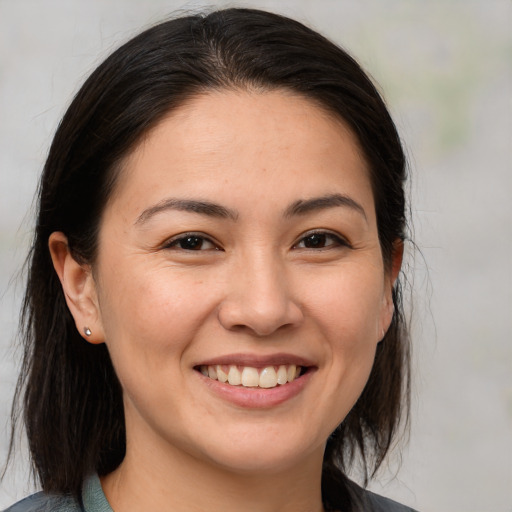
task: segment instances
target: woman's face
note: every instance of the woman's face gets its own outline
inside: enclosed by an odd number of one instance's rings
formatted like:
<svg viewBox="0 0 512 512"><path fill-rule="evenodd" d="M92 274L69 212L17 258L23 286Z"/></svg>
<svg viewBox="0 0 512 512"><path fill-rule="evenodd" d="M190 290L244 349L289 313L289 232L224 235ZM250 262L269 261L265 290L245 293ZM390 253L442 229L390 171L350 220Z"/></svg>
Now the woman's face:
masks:
<svg viewBox="0 0 512 512"><path fill-rule="evenodd" d="M99 319L91 329L105 340L124 392L128 452L142 446L146 456L158 458L167 452L238 471L271 471L290 467L310 457L321 457L327 437L349 412L365 386L374 358L376 346L392 318L391 277L385 271L378 238L373 198L367 167L351 131L307 100L284 92L215 92L195 98L164 119L130 155L102 220L94 280Z"/></svg>

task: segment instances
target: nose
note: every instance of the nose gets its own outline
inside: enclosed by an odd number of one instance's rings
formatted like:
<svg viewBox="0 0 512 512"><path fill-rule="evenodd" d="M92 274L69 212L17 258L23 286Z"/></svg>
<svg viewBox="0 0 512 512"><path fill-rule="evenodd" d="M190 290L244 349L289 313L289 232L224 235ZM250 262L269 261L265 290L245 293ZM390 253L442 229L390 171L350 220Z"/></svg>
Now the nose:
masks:
<svg viewBox="0 0 512 512"><path fill-rule="evenodd" d="M242 260L231 274L225 297L218 309L218 318L223 327L228 330L249 331L254 335L261 337L268 336L285 327L297 327L303 320L303 312L299 302L294 296L284 265L269 258L261 258L253 257Z"/></svg>

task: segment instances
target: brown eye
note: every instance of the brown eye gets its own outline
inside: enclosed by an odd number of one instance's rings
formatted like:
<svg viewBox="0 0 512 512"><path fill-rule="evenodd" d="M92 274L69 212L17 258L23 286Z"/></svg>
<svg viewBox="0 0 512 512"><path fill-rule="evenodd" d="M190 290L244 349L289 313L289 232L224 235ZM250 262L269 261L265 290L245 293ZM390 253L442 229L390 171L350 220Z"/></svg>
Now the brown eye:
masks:
<svg viewBox="0 0 512 512"><path fill-rule="evenodd" d="M203 236L191 234L192 235L186 235L173 240L165 247L169 248L178 249L189 251L196 251L217 249L217 247L209 240Z"/></svg>
<svg viewBox="0 0 512 512"><path fill-rule="evenodd" d="M304 238L304 247L307 248L314 248L325 247L327 243L327 235L323 234L314 234Z"/></svg>
<svg viewBox="0 0 512 512"><path fill-rule="evenodd" d="M348 246L347 242L346 242L341 238L333 234L324 232L319 232L315 233L312 233L304 237L296 244L295 248L318 249L322 249L340 246Z"/></svg>

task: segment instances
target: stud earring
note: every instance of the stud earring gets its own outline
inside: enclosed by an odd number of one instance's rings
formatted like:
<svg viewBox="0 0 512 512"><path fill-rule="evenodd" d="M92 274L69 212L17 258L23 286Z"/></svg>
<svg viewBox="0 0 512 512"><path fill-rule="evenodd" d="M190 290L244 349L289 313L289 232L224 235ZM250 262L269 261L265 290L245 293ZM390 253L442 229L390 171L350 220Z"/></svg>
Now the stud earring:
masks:
<svg viewBox="0 0 512 512"><path fill-rule="evenodd" d="M85 326L83 330L85 335L87 336L91 336L92 332L89 327Z"/></svg>

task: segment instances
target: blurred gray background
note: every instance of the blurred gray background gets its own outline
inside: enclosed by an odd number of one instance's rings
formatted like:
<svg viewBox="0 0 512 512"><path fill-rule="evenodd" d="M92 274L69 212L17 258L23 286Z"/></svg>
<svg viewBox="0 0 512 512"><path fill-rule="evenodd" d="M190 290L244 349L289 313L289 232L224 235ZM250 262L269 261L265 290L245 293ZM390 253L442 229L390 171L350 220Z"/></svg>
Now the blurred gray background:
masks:
<svg viewBox="0 0 512 512"><path fill-rule="evenodd" d="M408 446L401 453L395 452L373 489L427 512L465 512L512 511L512 24L511 0L350 0L292 0L192 2L151 0L0 0L0 463L7 454L9 409L19 362L14 343L24 276L17 276L27 250L33 219L31 206L39 173L55 128L66 107L85 77L110 51L140 30L178 10L195 10L204 6L249 6L269 9L295 17L327 35L353 53L381 86L409 153L412 178L410 191L416 243L421 252L409 252L409 276L414 285L414 374L412 430ZM0 486L0 509L30 491L25 453L21 453Z"/></svg>

